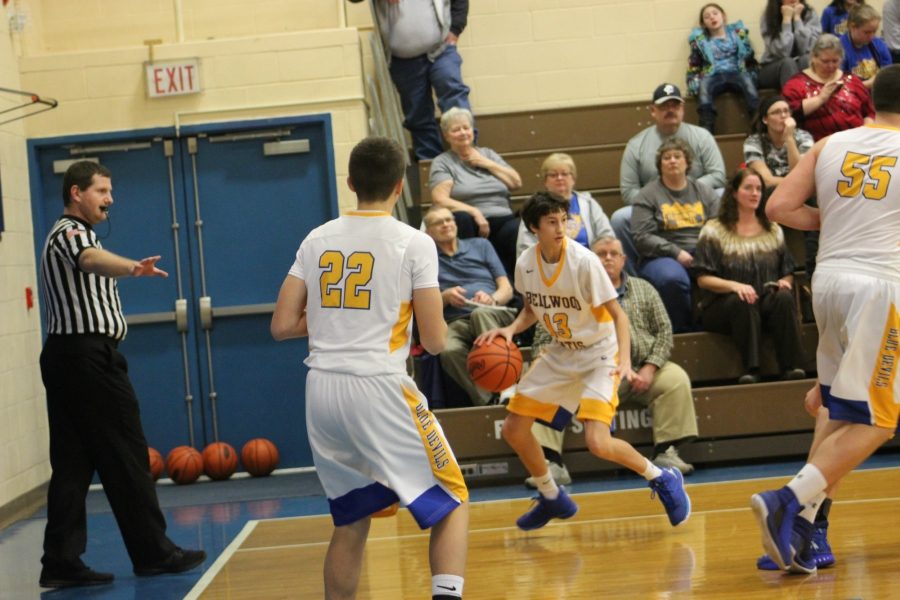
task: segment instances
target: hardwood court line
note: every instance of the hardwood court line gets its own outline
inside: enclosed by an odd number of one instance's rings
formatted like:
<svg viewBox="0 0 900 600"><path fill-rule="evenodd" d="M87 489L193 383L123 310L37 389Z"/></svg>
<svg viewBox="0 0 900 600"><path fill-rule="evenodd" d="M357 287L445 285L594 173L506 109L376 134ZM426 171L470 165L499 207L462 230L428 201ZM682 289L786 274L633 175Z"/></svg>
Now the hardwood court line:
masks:
<svg viewBox="0 0 900 600"><path fill-rule="evenodd" d="M772 476L730 479L692 483L686 477L684 480L686 488L696 488L727 484L733 484L749 482L760 482L784 480L789 480L797 474L793 472L782 476ZM638 482L639 487L582 492L573 492L569 495L585 496L602 495L627 492L646 491L648 488ZM855 469L848 474L848 476L853 474L883 471L899 471L900 467L896 466L888 466L860 469ZM492 500L479 501L478 504L486 504L507 501L511 499L498 499ZM571 487L565 486L567 490L571 492ZM536 493L536 489L531 491Z"/></svg>
<svg viewBox="0 0 900 600"><path fill-rule="evenodd" d="M300 520L314 518L327 518L327 514L296 517L281 517L249 521L185 597L186 600L197 600L205 591L232 557L237 553L320 546L328 545L329 541L303 543L241 549L240 547L252 533L260 521ZM665 514L645 514L592 519L584 519L555 523L555 527L615 522L624 522L652 518L664 518ZM791 475L706 482L688 485L690 487L704 487L755 482L783 480ZM647 488L640 487L627 489L586 492L572 495L579 496L597 496L614 493L647 493ZM837 500L838 504L870 504L880 502L897 502L898 497ZM733 508L710 509L692 512L695 516L748 511L750 507L731 507ZM474 528L469 529L469 535L496 532L519 531L517 527L511 525L502 527ZM428 532L421 533L370 537L371 541L423 538L429 536ZM492 504L528 499L522 498L500 499L480 501L474 504ZM856 472L879 471L897 471L898 467L880 467Z"/></svg>
<svg viewBox="0 0 900 600"><path fill-rule="evenodd" d="M652 514L610 517L606 518L554 521L553 526L558 527L564 527L589 524L600 524L612 522L623 522L648 519L666 518L666 514ZM329 545L330 540L319 542L312 542L252 547L254 548L238 549L234 552L248 553L281 549L304 548ZM429 537L430 533L419 533L415 534L398 534L387 536L369 536L368 541L406 540ZM885 498L839 500L835 503L841 505L862 504L867 504L883 502L900 502L900 497L883 497ZM691 516L698 515L707 515L744 512L750 510L750 506L740 507L692 511ZM472 528L469 529L469 535L510 531L521 531L517 526ZM309 515L295 518L304 519L323 515Z"/></svg>
<svg viewBox="0 0 900 600"><path fill-rule="evenodd" d="M201 577L195 585L182 600L197 600L200 596L213 581L218 574L253 531L260 520L250 520L242 529L234 539L223 551L218 557L213 564Z"/></svg>

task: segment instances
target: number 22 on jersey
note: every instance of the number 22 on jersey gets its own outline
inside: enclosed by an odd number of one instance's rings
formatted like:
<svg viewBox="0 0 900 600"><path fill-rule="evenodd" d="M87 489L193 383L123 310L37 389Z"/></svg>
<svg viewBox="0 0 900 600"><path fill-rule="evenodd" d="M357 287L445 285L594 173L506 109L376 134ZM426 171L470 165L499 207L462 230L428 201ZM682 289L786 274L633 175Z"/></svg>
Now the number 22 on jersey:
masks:
<svg viewBox="0 0 900 600"><path fill-rule="evenodd" d="M843 198L854 198L860 195L869 200L879 201L885 197L891 181L892 173L891 169L897 164L897 156L871 155L852 152L846 152L841 168L841 174L848 179L839 179L837 183L837 193Z"/></svg>
<svg viewBox="0 0 900 600"><path fill-rule="evenodd" d="M374 266L374 256L367 252L352 252L346 258L342 252L334 250L327 250L320 256L318 265L322 270L319 280L321 303L322 308L341 308L369 310L371 301L371 292L367 287L371 280Z"/></svg>

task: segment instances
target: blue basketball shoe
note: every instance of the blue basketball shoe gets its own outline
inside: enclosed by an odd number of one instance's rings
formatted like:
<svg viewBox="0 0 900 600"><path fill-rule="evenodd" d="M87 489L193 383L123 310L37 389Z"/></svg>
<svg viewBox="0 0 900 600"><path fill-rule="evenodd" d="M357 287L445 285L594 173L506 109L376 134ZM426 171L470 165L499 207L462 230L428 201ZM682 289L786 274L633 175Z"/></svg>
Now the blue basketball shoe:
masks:
<svg viewBox="0 0 900 600"><path fill-rule="evenodd" d="M519 528L526 531L541 528L554 518L567 519L575 515L578 509L577 504L569 497L564 488L560 487L558 498L550 500L539 494L535 499L535 505L515 522Z"/></svg>
<svg viewBox="0 0 900 600"><path fill-rule="evenodd" d="M761 528L763 545L769 556L775 563L779 569L786 569L791 563L796 550L792 546L792 534L796 518L802 508L794 494L787 486L775 491L768 491L752 495L751 500L751 507Z"/></svg>
<svg viewBox="0 0 900 600"><path fill-rule="evenodd" d="M828 568L834 565L836 561L834 555L827 539L828 520L818 521L813 524L813 533L809 543L815 563L817 568ZM763 555L757 561L757 568L761 570L780 570L777 564L767 555Z"/></svg>
<svg viewBox="0 0 900 600"><path fill-rule="evenodd" d="M794 554L791 564L788 567L788 572L796 574L814 574L817 570L816 562L814 556L811 541L814 530L813 524L803 518L799 517L795 519L792 533L791 544Z"/></svg>
<svg viewBox="0 0 900 600"><path fill-rule="evenodd" d="M672 467L662 468L662 475L648 482L652 491L651 498L658 496L665 509L672 526L676 526L684 522L689 518L691 511L691 504L690 499L684 487L683 477L680 471Z"/></svg>

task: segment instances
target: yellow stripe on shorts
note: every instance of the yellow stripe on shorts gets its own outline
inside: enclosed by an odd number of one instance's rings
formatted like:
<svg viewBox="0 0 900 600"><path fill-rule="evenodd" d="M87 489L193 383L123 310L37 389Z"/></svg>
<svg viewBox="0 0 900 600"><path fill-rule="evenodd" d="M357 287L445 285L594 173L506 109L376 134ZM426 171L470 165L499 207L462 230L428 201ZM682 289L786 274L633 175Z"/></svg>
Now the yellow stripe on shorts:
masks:
<svg viewBox="0 0 900 600"><path fill-rule="evenodd" d="M892 429L896 428L900 406L896 403L893 392L898 360L900 356L900 317L893 303L890 308L869 386L869 396L874 425Z"/></svg>
<svg viewBox="0 0 900 600"><path fill-rule="evenodd" d="M523 416L536 418L549 423L553 422L555 416L560 407L556 404L545 403L517 392L510 400L507 406L507 410L512 413Z"/></svg>
<svg viewBox="0 0 900 600"><path fill-rule="evenodd" d="M431 459L430 463L433 474L444 486L462 502L468 501L468 491L461 471L450 449L440 430L435 425L435 418L418 395L407 388L403 387L403 394L410 408L413 420L423 442L423 446L429 454Z"/></svg>
<svg viewBox="0 0 900 600"><path fill-rule="evenodd" d="M616 412L617 402L615 403L597 399L582 399L577 414L577 418L582 421L587 420L592 420L602 422L610 426Z"/></svg>

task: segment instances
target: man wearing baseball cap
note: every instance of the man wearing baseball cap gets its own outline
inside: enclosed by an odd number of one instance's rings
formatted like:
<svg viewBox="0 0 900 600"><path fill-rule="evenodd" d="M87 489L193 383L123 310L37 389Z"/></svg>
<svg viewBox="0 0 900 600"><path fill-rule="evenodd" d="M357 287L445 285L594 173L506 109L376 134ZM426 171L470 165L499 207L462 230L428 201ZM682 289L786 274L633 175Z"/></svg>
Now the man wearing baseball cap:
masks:
<svg viewBox="0 0 900 600"><path fill-rule="evenodd" d="M704 128L683 122L684 114L684 100L678 87L669 83L663 83L654 90L650 112L655 124L632 137L626 145L620 169L620 189L625 206L612 214L611 223L616 236L622 242L627 258L626 264L632 270L640 264L640 257L635 247L631 233L631 206L641 187L658 178L655 154L660 145L669 138L678 137L685 141L692 151L694 159L688 172L690 178L702 182L714 189L725 187L725 170L723 158L713 136Z"/></svg>

